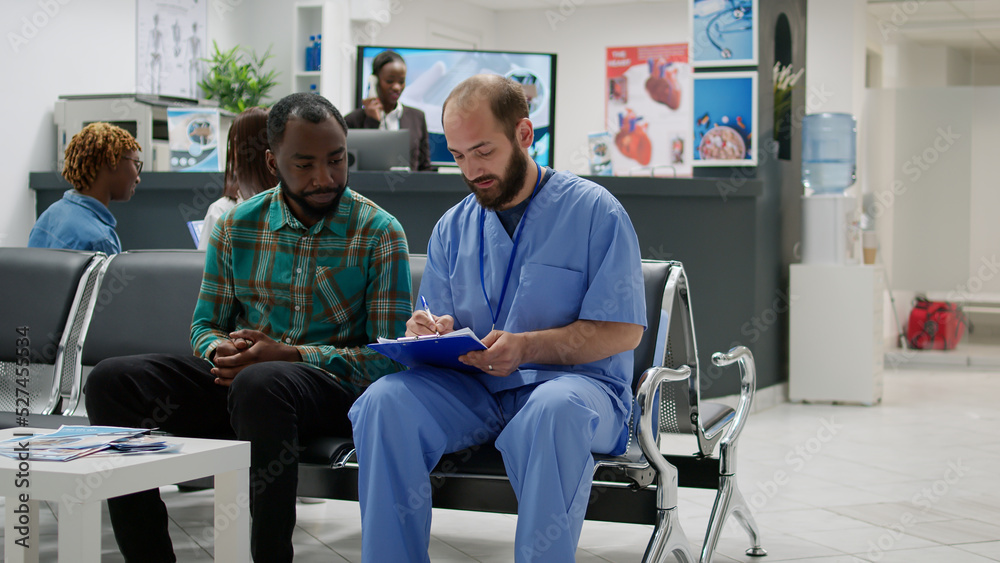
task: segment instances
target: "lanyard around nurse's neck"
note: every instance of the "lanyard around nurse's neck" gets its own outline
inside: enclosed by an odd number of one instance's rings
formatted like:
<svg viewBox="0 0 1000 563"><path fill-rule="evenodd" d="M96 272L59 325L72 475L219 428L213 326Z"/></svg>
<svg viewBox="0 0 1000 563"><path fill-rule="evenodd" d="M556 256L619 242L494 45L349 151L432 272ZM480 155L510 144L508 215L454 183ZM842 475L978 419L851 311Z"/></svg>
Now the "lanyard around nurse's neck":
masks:
<svg viewBox="0 0 1000 563"><path fill-rule="evenodd" d="M480 235L479 260L481 285L486 302L491 314L492 322L491 331L494 329L499 316L507 289L515 258L517 248L531 203L540 185L542 177L540 166L536 163L537 178L536 183L520 221L515 231L513 239L513 246L507 268L496 311L493 310L485 285L484 262L485 237L484 232L485 228L486 210L481 207L480 220Z"/></svg>

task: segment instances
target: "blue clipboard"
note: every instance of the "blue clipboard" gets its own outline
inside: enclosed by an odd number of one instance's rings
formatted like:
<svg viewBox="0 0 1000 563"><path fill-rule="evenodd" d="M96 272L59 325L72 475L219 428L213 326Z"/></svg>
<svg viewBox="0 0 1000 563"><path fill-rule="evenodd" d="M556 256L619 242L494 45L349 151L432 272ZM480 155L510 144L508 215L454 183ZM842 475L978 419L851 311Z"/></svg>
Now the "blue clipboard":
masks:
<svg viewBox="0 0 1000 563"><path fill-rule="evenodd" d="M433 335L417 337L410 337L393 340L380 339L378 343L368 344L368 347L393 360L410 367L427 366L446 368L468 373L483 373L478 369L460 362L457 358L471 351L487 349L471 330L466 328L440 336Z"/></svg>

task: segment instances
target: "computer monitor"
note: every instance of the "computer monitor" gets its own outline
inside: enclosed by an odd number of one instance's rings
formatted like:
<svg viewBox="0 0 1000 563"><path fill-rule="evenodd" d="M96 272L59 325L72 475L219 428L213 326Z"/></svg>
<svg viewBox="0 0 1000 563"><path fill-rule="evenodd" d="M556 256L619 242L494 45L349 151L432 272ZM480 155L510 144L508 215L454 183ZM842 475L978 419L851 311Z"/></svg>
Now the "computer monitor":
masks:
<svg viewBox="0 0 1000 563"><path fill-rule="evenodd" d="M394 167L404 167L408 169L410 165L410 135L408 130L349 129L347 136L348 162L350 170L367 171L387 171Z"/></svg>
<svg viewBox="0 0 1000 563"><path fill-rule="evenodd" d="M374 56L388 48L403 56L407 67L407 85L399 100L402 104L417 108L424 112L429 135L430 159L433 165L454 166L454 160L448 149L441 122L442 104L453 88L464 79L479 73L500 74L521 83L529 100L529 117L534 127L534 144L529 150L532 158L541 165L553 166L556 81L556 54L397 47L358 45L356 72L356 107L361 107L361 100L368 96L367 86Z"/></svg>

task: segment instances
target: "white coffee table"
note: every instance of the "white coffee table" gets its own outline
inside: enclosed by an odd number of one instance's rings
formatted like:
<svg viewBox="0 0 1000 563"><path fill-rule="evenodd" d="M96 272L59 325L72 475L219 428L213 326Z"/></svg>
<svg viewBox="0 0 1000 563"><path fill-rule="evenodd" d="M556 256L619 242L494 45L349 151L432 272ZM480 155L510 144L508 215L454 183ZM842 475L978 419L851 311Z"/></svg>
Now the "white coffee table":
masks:
<svg viewBox="0 0 1000 563"><path fill-rule="evenodd" d="M182 443L181 452L169 454L90 456L67 462L29 461L27 472L22 471L17 460L0 456L0 496L5 496L5 561L12 563L37 562L39 535L38 503L43 500L58 502L58 562L99 563L101 558L101 501L109 498L212 475L215 479L215 561L231 563L250 562L250 540L249 480L250 444L246 442L170 437L169 441ZM25 432L45 433L53 430L22 428L0 430L0 441ZM15 542L27 533L27 549Z"/></svg>

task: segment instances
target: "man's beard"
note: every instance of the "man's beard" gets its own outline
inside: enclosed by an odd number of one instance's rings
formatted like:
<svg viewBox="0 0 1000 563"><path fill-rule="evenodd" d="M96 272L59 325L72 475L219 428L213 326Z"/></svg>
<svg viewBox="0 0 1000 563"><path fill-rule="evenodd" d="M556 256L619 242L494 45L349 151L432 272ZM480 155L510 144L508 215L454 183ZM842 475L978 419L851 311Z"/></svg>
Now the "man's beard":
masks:
<svg viewBox="0 0 1000 563"><path fill-rule="evenodd" d="M307 198L312 195L336 190L336 187L332 190L324 188L304 192L300 194L291 193L291 190L286 189L286 184L279 170L275 170L275 174L282 187L281 191L284 196L297 203L311 216L317 219L321 219L334 213L338 207L349 180L349 175L345 180L344 187L340 188L337 197L328 204L322 207L318 207L312 204Z"/></svg>
<svg viewBox="0 0 1000 563"><path fill-rule="evenodd" d="M493 175L484 175L471 180L462 176L465 181L481 206L494 211L500 210L514 199L522 188L526 179L528 164L528 160L519 146L512 142L513 153L506 166L503 178ZM496 180L496 194L492 196L487 195L474 184L489 180Z"/></svg>

